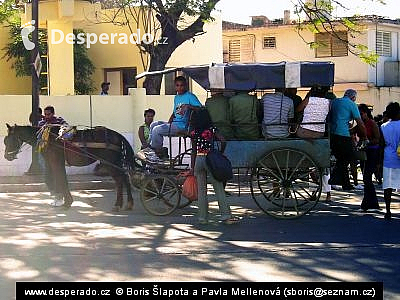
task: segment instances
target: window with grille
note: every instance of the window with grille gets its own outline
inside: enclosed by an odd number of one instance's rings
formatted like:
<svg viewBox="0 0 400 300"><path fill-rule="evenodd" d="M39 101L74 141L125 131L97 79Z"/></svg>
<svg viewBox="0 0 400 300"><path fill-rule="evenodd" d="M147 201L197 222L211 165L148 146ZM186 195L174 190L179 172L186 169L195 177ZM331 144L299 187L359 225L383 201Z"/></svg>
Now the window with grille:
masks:
<svg viewBox="0 0 400 300"><path fill-rule="evenodd" d="M263 40L263 48L276 48L276 38L274 37L264 37Z"/></svg>
<svg viewBox="0 0 400 300"><path fill-rule="evenodd" d="M229 62L240 62L240 40L230 40L229 43Z"/></svg>
<svg viewBox="0 0 400 300"><path fill-rule="evenodd" d="M391 45L391 33L389 32L377 31L376 36L376 51L378 55L382 56L386 56L390 57L392 56Z"/></svg>
<svg viewBox="0 0 400 300"><path fill-rule="evenodd" d="M318 46L315 51L317 57L333 57L348 56L348 36L346 31L340 31L342 32L327 33L329 32L319 33L315 34L315 40Z"/></svg>

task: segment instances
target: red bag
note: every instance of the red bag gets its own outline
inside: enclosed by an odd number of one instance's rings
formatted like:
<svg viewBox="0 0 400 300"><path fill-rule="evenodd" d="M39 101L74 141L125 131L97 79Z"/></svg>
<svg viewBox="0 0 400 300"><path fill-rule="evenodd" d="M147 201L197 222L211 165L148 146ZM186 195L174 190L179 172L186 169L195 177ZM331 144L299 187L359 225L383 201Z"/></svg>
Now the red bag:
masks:
<svg viewBox="0 0 400 300"><path fill-rule="evenodd" d="M185 180L182 186L182 196L183 196L188 199L188 200L193 201L197 200L198 196L198 189L196 177L193 175L189 175Z"/></svg>

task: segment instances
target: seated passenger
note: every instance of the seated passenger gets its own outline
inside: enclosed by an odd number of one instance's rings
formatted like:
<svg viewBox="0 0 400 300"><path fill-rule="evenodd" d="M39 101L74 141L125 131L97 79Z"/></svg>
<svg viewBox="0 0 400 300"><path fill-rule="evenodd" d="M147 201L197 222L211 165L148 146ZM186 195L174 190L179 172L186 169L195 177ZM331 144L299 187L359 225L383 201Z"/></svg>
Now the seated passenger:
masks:
<svg viewBox="0 0 400 300"><path fill-rule="evenodd" d="M162 154L163 138L165 136L172 135L176 135L180 132L187 131L189 122L190 110L194 110L199 109L202 105L201 103L195 95L187 90L187 85L186 78L182 76L175 77L175 86L177 94L175 95L174 102L174 107L173 112L170 117L168 123L163 123L159 125L155 126L151 126L150 135L150 143L151 147L156 153L158 155Z"/></svg>
<svg viewBox="0 0 400 300"><path fill-rule="evenodd" d="M329 112L330 106L330 100L325 97L329 89L329 87L314 86L310 90L302 102L296 108L297 112L303 112L303 120L299 126L296 133L297 136L303 138L320 138L324 136L325 132L325 124L327 116ZM312 123L319 123L317 124L310 124Z"/></svg>
<svg viewBox="0 0 400 300"><path fill-rule="evenodd" d="M150 147L150 126L154 123L156 123L152 126L158 125L161 123L153 122L155 114L155 110L150 108L144 111L144 122L143 124L139 126L138 133L139 138L141 143L141 149L144 149Z"/></svg>
<svg viewBox="0 0 400 300"><path fill-rule="evenodd" d="M222 89L210 89L211 96L207 98L205 102L205 106L210 114L212 121L218 128L221 134L227 139L232 139L234 136L233 131L231 125L231 119L229 111L229 97L226 97Z"/></svg>
<svg viewBox="0 0 400 300"><path fill-rule="evenodd" d="M262 125L262 132L266 139L275 138L284 138L289 136L289 124L293 122L294 118L294 107L293 100L288 97L284 95L284 89L275 89L275 93L266 93L262 98L262 103L264 114Z"/></svg>
<svg viewBox="0 0 400 300"><path fill-rule="evenodd" d="M297 123L301 123L303 117L302 112L298 111L297 110L297 106L304 100L298 95L297 94L297 88L286 88L285 91L284 95L292 99L294 107L294 122Z"/></svg>
<svg viewBox="0 0 400 300"><path fill-rule="evenodd" d="M257 140L260 136L259 124L258 117L260 108L259 107L259 102L256 96L249 94L249 91L239 91L233 96L229 99L229 103L230 117L232 125L235 138L239 140Z"/></svg>

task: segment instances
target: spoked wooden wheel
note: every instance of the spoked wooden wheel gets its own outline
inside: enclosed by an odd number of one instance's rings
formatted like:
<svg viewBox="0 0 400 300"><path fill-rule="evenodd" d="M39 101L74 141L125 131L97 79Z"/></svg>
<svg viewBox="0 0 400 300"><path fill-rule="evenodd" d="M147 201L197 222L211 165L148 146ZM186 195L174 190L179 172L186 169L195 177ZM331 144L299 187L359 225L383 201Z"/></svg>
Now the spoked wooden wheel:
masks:
<svg viewBox="0 0 400 300"><path fill-rule="evenodd" d="M307 213L314 208L318 201L321 193L322 185L322 175L321 170L310 156L303 152L293 149L278 149L268 153L260 160L252 171L251 178L251 191L253 198L260 209L269 215L278 218L292 219L297 218Z"/></svg>
<svg viewBox="0 0 400 300"><path fill-rule="evenodd" d="M167 215L171 213L179 206L181 197L179 188L177 184L174 180L167 176L163 175L151 175L145 179L141 188L141 200L145 209L151 214L160 216Z"/></svg>

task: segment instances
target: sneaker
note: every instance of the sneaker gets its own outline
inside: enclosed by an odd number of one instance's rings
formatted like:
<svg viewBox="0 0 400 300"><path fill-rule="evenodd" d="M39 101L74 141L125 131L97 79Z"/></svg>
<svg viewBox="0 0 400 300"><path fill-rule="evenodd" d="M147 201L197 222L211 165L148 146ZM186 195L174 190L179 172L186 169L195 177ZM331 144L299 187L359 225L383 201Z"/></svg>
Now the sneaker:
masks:
<svg viewBox="0 0 400 300"><path fill-rule="evenodd" d="M240 220L241 219L235 216L233 216L227 219L221 220L222 223L225 224L229 225L239 223Z"/></svg>
<svg viewBox="0 0 400 300"><path fill-rule="evenodd" d="M353 187L358 190L363 190L364 189L364 185L360 184Z"/></svg>
<svg viewBox="0 0 400 300"><path fill-rule="evenodd" d="M387 220L391 220L391 212L387 212L386 214L385 212L384 219Z"/></svg>
<svg viewBox="0 0 400 300"><path fill-rule="evenodd" d="M152 155L147 155L146 157L146 161L150 163L161 163L164 161L158 157L158 156L154 154Z"/></svg>
<svg viewBox="0 0 400 300"><path fill-rule="evenodd" d="M215 222L214 220L206 219L200 219L198 220L199 224L203 225L214 224Z"/></svg>
<svg viewBox="0 0 400 300"><path fill-rule="evenodd" d="M63 198L56 198L50 205L54 207L59 207L64 205L64 201Z"/></svg>
<svg viewBox="0 0 400 300"><path fill-rule="evenodd" d="M152 153L153 152L154 154L154 150L152 148L148 147L143 149L142 148L141 152L146 153Z"/></svg>

